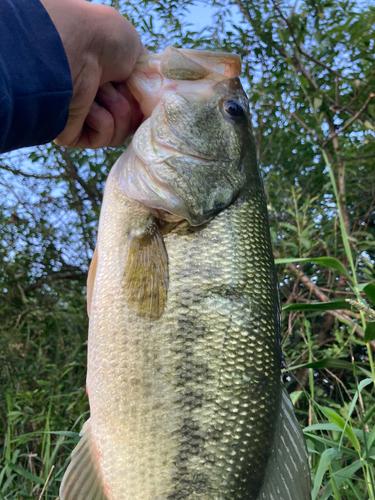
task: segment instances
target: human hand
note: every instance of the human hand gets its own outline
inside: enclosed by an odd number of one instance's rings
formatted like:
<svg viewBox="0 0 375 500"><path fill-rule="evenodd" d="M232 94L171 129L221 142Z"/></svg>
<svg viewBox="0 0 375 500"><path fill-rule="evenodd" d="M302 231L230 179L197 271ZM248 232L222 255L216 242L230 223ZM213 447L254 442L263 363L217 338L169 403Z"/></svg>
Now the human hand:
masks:
<svg viewBox="0 0 375 500"><path fill-rule="evenodd" d="M59 33L68 59L73 85L73 94L70 104L68 121L64 129L55 140L56 144L82 148L119 147L141 122L142 114L137 103L126 86L125 81L129 76L139 55L145 52L138 34L129 21L111 7L93 4L80 0L41 0Z"/></svg>

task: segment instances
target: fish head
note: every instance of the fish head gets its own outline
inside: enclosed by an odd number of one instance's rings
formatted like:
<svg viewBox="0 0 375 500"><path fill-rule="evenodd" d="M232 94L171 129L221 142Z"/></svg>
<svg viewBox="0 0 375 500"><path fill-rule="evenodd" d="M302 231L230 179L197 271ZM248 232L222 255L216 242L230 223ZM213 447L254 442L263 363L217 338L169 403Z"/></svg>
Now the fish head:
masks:
<svg viewBox="0 0 375 500"><path fill-rule="evenodd" d="M122 185L129 197L137 200L150 207L164 211L186 220L194 226L205 223L233 202L252 179L259 180L247 98L239 79L241 68L238 56L230 54L168 48L163 53L154 55L142 55L133 74L128 81L129 88L139 102L146 119L136 132L131 147L125 154L122 171Z"/></svg>

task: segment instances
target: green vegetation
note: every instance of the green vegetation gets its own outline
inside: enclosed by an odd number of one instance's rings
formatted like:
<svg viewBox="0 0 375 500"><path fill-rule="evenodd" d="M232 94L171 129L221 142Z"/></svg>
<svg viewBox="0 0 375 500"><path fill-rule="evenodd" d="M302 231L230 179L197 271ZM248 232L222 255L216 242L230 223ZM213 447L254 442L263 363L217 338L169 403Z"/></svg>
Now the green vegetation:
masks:
<svg viewBox="0 0 375 500"><path fill-rule="evenodd" d="M258 155L266 187L283 309L283 346L287 367L284 377L309 444L314 489L312 499L375 500L375 431L374 370L372 353L375 349L375 148L375 72L374 68L375 2L312 0L285 2L278 0L207 0L208 25L198 32L187 21L189 8L194 14L198 1L130 2L119 0L113 4L135 24L150 51L159 51L169 44L179 47L234 51L243 58L243 81L249 96ZM49 145L3 156L0 161L0 283L0 475L0 500L57 499L59 482L88 410L85 388L87 321L85 309L85 278L95 244L96 229L105 178L121 150L82 151Z"/></svg>

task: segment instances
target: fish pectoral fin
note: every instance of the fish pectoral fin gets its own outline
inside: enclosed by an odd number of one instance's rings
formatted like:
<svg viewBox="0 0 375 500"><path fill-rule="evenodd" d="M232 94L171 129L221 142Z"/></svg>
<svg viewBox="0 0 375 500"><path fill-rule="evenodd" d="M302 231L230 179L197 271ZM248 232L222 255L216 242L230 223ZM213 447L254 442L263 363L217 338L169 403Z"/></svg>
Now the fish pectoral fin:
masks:
<svg viewBox="0 0 375 500"><path fill-rule="evenodd" d="M60 500L108 500L106 495L94 461L95 451L92 441L90 425L90 419L85 424L81 432L81 438L78 444L71 454L71 461L65 473L60 487L59 496Z"/></svg>
<svg viewBox="0 0 375 500"><path fill-rule="evenodd" d="M124 276L128 305L137 312L140 316L152 319L158 319L162 314L166 304L168 285L168 257L163 238L156 223L153 219L143 234L130 233L126 255L126 262Z"/></svg>
<svg viewBox="0 0 375 500"><path fill-rule="evenodd" d="M275 432L275 438L271 455L267 464L266 473L262 488L257 500L311 500L311 486L307 450L301 427L296 418L292 403L286 390L283 387L281 407Z"/></svg>

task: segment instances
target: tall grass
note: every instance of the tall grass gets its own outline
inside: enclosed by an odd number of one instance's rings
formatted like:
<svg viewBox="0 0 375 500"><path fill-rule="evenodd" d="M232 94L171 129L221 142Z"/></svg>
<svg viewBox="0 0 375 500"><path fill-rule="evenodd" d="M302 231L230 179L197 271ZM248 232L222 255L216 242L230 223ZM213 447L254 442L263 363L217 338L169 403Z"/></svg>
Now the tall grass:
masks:
<svg viewBox="0 0 375 500"><path fill-rule="evenodd" d="M294 262L309 262L325 266L339 271L347 277L348 287L354 292L356 299L348 301L356 310L353 316L356 320L349 322L339 318L336 322L335 335L336 344L329 348L320 349L311 331L309 317L313 317L318 312L306 313L299 317L300 331L305 343L305 348L308 353L307 363L293 367L293 350L285 346L292 369L286 381L293 385L293 370L308 370L308 384L309 392L305 390L292 394L292 398L297 404L297 412L307 424L304 429L309 451L313 482L312 499L359 500L375 500L374 468L375 462L375 406L373 397L374 393L375 376L371 341L374 340L374 326L375 313L369 305L373 299L374 282L365 283L360 288L356 275L358 262L354 262L349 239L340 210L339 197L333 170L324 151L323 155L329 175L336 202L339 220L340 233L349 269L343 269L341 262L330 257L294 259ZM343 308L343 303L314 303L314 311ZM283 309L305 311L309 309L309 304L294 304ZM360 326L365 334L363 342L355 336L355 329ZM278 263L289 263L293 259L278 259ZM319 377L317 370L325 372L325 378ZM367 288L365 297L359 293ZM332 398L332 391L340 394ZM367 263L372 271L372 263ZM350 309L350 305L346 304L346 309ZM298 407L306 410L301 412Z"/></svg>

